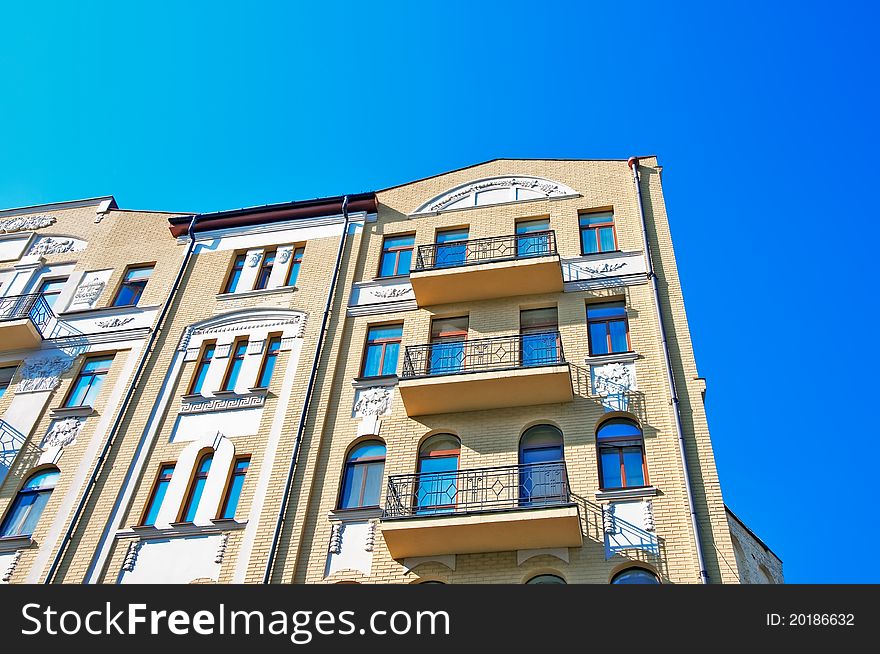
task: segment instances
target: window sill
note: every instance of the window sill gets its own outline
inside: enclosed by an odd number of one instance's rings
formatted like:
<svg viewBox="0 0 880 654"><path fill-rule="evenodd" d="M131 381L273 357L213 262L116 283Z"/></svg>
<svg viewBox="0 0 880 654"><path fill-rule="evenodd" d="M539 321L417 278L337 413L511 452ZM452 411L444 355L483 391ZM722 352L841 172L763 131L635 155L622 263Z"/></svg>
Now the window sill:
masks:
<svg viewBox="0 0 880 654"><path fill-rule="evenodd" d="M396 386L399 382L398 376L396 375L388 375L368 377L359 377L352 380L352 386L357 389L371 388L379 386L384 387L391 387Z"/></svg>
<svg viewBox="0 0 880 654"><path fill-rule="evenodd" d="M64 407L53 409L50 413L50 418L84 417L95 415L97 415L97 411L92 406L81 406L77 407Z"/></svg>
<svg viewBox="0 0 880 654"><path fill-rule="evenodd" d="M269 387L253 387L248 389L249 393L253 395L260 395L267 396L269 393Z"/></svg>
<svg viewBox="0 0 880 654"><path fill-rule="evenodd" d="M166 528L160 528L153 526L132 526L127 529L119 530L116 534L116 538L124 538L136 536L141 540L153 540L174 537L182 537L196 535L208 535L243 529L247 526L247 520L241 521L229 519L222 520L212 519L210 525L199 525L192 523L184 523L178 522L172 523Z"/></svg>
<svg viewBox="0 0 880 654"><path fill-rule="evenodd" d="M593 355L587 356L584 360L586 364L591 366L602 365L608 363L619 363L632 362L638 359L641 356L635 351L628 351L626 352L614 353L598 355Z"/></svg>
<svg viewBox="0 0 880 654"><path fill-rule="evenodd" d="M381 518L383 514L382 508L378 506L372 507L362 507L346 509L335 509L329 512L328 519L332 522L359 521Z"/></svg>
<svg viewBox="0 0 880 654"><path fill-rule="evenodd" d="M405 273L407 274L403 274L384 276L377 276L368 281L378 282L382 282L392 280L396 280L401 281L410 279L410 273Z"/></svg>
<svg viewBox="0 0 880 654"><path fill-rule="evenodd" d="M33 539L28 535L23 535L19 536L12 536L0 537L0 553L4 553L26 548L31 547L34 543Z"/></svg>
<svg viewBox="0 0 880 654"><path fill-rule="evenodd" d="M188 394L181 396L181 400L188 403L191 402L205 400L209 398L199 393L195 393L193 394Z"/></svg>
<svg viewBox="0 0 880 654"><path fill-rule="evenodd" d="M238 394L233 390L219 390L212 393L213 397L218 398L225 398L235 396Z"/></svg>
<svg viewBox="0 0 880 654"><path fill-rule="evenodd" d="M226 293L221 293L216 295L216 299L219 301L241 298L277 294L292 292L298 290L298 286L284 286L265 289L258 289L238 292Z"/></svg>
<svg viewBox="0 0 880 654"><path fill-rule="evenodd" d="M651 486L643 487L625 489L620 489L601 491L597 491L594 497L598 500L610 500L633 499L637 499L656 496L658 493L658 488Z"/></svg>

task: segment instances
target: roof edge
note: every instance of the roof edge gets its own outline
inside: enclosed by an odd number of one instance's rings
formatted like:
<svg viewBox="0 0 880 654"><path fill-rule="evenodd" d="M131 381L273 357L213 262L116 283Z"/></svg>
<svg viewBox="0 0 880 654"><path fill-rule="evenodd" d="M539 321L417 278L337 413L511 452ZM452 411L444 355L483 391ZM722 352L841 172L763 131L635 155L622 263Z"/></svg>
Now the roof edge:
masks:
<svg viewBox="0 0 880 654"><path fill-rule="evenodd" d="M108 195L90 198L33 205L4 209L0 209L0 217L5 217L35 213L42 211L52 211L98 205L110 199L109 209L118 209L114 195Z"/></svg>
<svg viewBox="0 0 880 654"><path fill-rule="evenodd" d="M724 505L726 512L756 540L765 550L782 563L782 560L761 538L756 535L754 531L750 528L731 510L729 506L725 503Z"/></svg>

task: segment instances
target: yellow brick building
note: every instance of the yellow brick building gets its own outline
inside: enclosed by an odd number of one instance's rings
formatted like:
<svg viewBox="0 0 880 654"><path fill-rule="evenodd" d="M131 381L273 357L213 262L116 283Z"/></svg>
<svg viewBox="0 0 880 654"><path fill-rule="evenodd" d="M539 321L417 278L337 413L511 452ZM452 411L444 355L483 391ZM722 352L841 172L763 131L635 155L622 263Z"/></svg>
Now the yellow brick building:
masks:
<svg viewBox="0 0 880 654"><path fill-rule="evenodd" d="M634 160L497 160L376 192L199 215L140 214L135 241L127 213L106 208L107 218L86 225L86 206L64 234L108 246L89 260L83 248L73 269L86 271L66 293L86 296L95 280L115 289L146 260L155 266L140 300L158 305L138 333L139 351L108 345L100 352L116 351L103 387L78 410L63 411L80 376L74 365L58 387L43 390L50 411L23 425L0 494L0 572L6 582L129 583L161 582L280 583L736 583L750 578L781 582L781 567L750 576L741 540L755 537L737 519L735 545L718 480L673 252L656 157ZM60 348L64 339L31 333L31 349ZM0 324L3 333L26 338L29 318ZM0 263L0 277L27 265L22 251ZM87 440L95 414L112 426ZM16 230L34 240L45 229L33 222ZM0 413L13 405L22 383L0 399ZM97 316L112 302L105 297L82 311ZM8 348L10 363L24 361L21 349ZM70 444L71 419L85 420ZM131 316L112 314L118 329Z"/></svg>

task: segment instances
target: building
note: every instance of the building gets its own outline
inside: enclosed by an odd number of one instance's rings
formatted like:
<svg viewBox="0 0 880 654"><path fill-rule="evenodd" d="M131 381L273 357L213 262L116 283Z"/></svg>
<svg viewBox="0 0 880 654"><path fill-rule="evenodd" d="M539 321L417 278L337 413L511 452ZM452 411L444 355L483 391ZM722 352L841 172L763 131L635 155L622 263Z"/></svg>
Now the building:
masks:
<svg viewBox="0 0 880 654"><path fill-rule="evenodd" d="M138 214L138 257L103 248L87 261L88 248L62 258L74 272L58 299L89 296L93 276L111 289L142 281L146 260L156 267L135 307L115 310L107 292L75 316L104 318L135 344L79 328L92 349L67 353L75 363L41 399L51 412L14 405L27 390L30 352L62 349L73 338L39 330L31 316L0 324L4 339L19 338L8 349L10 389L0 401L0 415L19 435L0 494L0 572L6 582L129 583L155 582L338 583L726 583L781 580L781 563L765 578L749 572L744 552L773 554L724 507L702 401L705 385L696 370L655 156L637 160L496 160L380 191L206 214ZM35 290L34 281L8 286L32 257L45 229L33 216L54 216L64 205L16 211L21 250L2 250L3 298ZM105 219L64 227L63 234L96 243L129 238L133 225L110 199ZM93 354L115 353L106 383L82 411L65 411ZM69 309L52 317L53 326L73 323Z"/></svg>

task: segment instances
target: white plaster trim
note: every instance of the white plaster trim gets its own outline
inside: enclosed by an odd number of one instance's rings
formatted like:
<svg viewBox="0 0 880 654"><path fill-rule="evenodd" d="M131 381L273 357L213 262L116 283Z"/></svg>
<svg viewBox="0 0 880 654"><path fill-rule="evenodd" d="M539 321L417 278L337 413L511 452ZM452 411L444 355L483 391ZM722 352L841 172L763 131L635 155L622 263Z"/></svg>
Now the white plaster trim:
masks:
<svg viewBox="0 0 880 654"><path fill-rule="evenodd" d="M306 229L340 224L345 221L341 213L335 215L312 218L301 218L285 221L202 231L196 232L196 243L201 244L219 239L237 236L247 236L272 233L281 231ZM349 213L349 223L364 223L367 217L367 212ZM186 235L177 237L178 242L184 244L188 243L189 239Z"/></svg>
<svg viewBox="0 0 880 654"><path fill-rule="evenodd" d="M411 557L403 559L403 565L406 572L410 572L423 563L428 563L432 562L442 564L454 572L456 568L456 554L440 555L417 557Z"/></svg>
<svg viewBox="0 0 880 654"><path fill-rule="evenodd" d="M271 288L243 291L238 292L217 294L215 298L219 301L223 301L250 297L290 293L297 290L297 286L282 286L275 288Z"/></svg>
<svg viewBox="0 0 880 654"><path fill-rule="evenodd" d="M166 528L159 528L154 526L146 527L134 527L118 530L115 535L116 539L136 538L143 541L202 535L208 535L244 529L247 524L247 520L240 521L230 520L212 520L210 524L199 525L193 524L183 524L179 523L175 526L170 526Z"/></svg>
<svg viewBox="0 0 880 654"><path fill-rule="evenodd" d="M97 206L107 201L115 202L113 196L104 196L100 197L36 205L0 210L0 217L35 214L43 212L47 212L91 206Z"/></svg>
<svg viewBox="0 0 880 654"><path fill-rule="evenodd" d="M383 512L382 508L372 507L358 509L350 510L352 509L333 510L328 513L327 518L332 522L362 522L377 518L381 518Z"/></svg>
<svg viewBox="0 0 880 654"><path fill-rule="evenodd" d="M543 200L553 198L579 196L578 192L566 185L546 178L526 175L521 176L507 175L501 175L473 180L452 188L432 198L409 215L413 217L428 214L434 214L448 210L444 208L467 197L473 197L476 193L504 189L510 189L515 197L497 202L492 202L480 205L475 204L467 207L451 207L455 209L476 208L516 202ZM543 194L545 197L516 199L514 189L520 188Z"/></svg>
<svg viewBox="0 0 880 654"><path fill-rule="evenodd" d="M546 555L555 557L569 564L569 548L538 548L540 549L517 550L517 565L520 566L529 559L539 556Z"/></svg>
<svg viewBox="0 0 880 654"><path fill-rule="evenodd" d="M636 361L640 356L638 352L632 351L634 352L616 353L585 357L584 362L590 366L599 366L611 363L628 363Z"/></svg>
<svg viewBox="0 0 880 654"><path fill-rule="evenodd" d="M418 305L416 300L404 300L353 306L347 307L347 316L352 317L358 317L390 313L406 312L418 310Z"/></svg>
<svg viewBox="0 0 880 654"><path fill-rule="evenodd" d="M602 501L636 499L656 496L658 493L658 489L652 486L643 488L623 489L619 490L599 491L595 492L595 499Z"/></svg>

